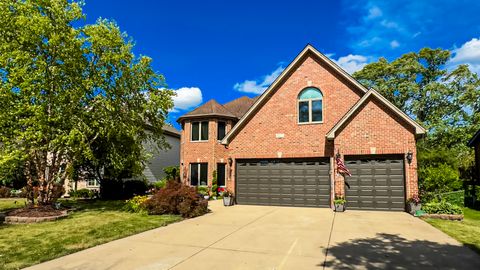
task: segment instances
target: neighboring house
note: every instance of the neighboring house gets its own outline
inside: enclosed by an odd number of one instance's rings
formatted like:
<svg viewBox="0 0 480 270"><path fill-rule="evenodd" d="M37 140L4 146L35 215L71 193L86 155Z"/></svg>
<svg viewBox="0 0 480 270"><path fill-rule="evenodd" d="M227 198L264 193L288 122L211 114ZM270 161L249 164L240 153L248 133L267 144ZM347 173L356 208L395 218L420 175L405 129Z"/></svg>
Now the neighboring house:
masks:
<svg viewBox="0 0 480 270"><path fill-rule="evenodd" d="M181 134L178 130L171 126L165 125L163 128L163 132L166 142L169 144L170 148L165 150L161 150L155 145L148 143L144 145L148 151L152 153L152 157L146 165L143 174L147 181L152 182L158 181L165 177L163 170L163 168L170 166L178 166L180 162L180 138ZM99 190L100 185L96 178L87 178L77 181L76 185L76 189L88 189ZM70 190L75 189L75 183L67 179L64 185L67 195Z"/></svg>
<svg viewBox="0 0 480 270"><path fill-rule="evenodd" d="M474 148L475 156L475 161L474 180L480 182L480 131L479 129L470 141L469 140L468 146L472 147Z"/></svg>
<svg viewBox="0 0 480 270"><path fill-rule="evenodd" d="M183 181L191 185L211 185L213 171L217 171L219 184L234 192L238 204L332 207L334 196L346 196L348 209L404 210L406 199L418 193L416 149L416 140L427 131L374 90L368 90L332 61L309 44L259 97L252 99L243 97L222 105L213 99L176 120L182 125L181 154L181 176ZM336 159L337 155L343 160L353 176L345 178L337 172Z"/></svg>

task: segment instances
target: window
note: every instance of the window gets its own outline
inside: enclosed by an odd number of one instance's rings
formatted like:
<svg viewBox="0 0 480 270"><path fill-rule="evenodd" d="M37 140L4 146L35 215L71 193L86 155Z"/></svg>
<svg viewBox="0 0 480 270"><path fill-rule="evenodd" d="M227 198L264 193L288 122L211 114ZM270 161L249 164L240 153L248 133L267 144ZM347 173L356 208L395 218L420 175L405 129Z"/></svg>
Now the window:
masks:
<svg viewBox="0 0 480 270"><path fill-rule="evenodd" d="M225 137L226 131L226 123L222 121L219 121L217 125L217 140L221 140Z"/></svg>
<svg viewBox="0 0 480 270"><path fill-rule="evenodd" d="M220 187L224 187L225 185L226 174L225 173L225 164L223 163L217 163L217 185Z"/></svg>
<svg viewBox="0 0 480 270"><path fill-rule="evenodd" d="M209 132L208 121L203 121L201 122L192 122L191 133L191 140L194 141L208 141L208 136Z"/></svg>
<svg viewBox="0 0 480 270"><path fill-rule="evenodd" d="M190 184L193 186L207 186L207 185L208 163L194 163L190 164Z"/></svg>
<svg viewBox="0 0 480 270"><path fill-rule="evenodd" d="M99 184L96 178L91 178L87 179L87 186L90 187L98 187L99 185Z"/></svg>
<svg viewBox="0 0 480 270"><path fill-rule="evenodd" d="M299 94L298 99L298 119L299 123L317 123L323 121L323 96L321 92L316 88L310 87L305 89Z"/></svg>

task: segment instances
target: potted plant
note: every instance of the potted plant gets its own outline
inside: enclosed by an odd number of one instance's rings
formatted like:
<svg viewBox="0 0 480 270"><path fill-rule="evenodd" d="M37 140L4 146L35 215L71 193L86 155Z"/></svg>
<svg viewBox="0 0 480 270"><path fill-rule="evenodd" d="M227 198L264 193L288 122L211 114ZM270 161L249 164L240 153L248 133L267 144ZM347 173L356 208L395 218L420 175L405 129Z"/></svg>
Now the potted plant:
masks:
<svg viewBox="0 0 480 270"><path fill-rule="evenodd" d="M233 195L230 191L226 190L222 193L223 197L224 206L229 206L233 205L234 199L233 200Z"/></svg>
<svg viewBox="0 0 480 270"><path fill-rule="evenodd" d="M334 200L335 210L337 212L344 212L345 210L345 205L346 201L344 197L342 196L336 196Z"/></svg>
<svg viewBox="0 0 480 270"><path fill-rule="evenodd" d="M410 214L415 215L416 211L417 211L421 210L422 204L421 205L421 200L419 196L415 194L410 198L407 201L407 210Z"/></svg>
<svg viewBox="0 0 480 270"><path fill-rule="evenodd" d="M201 186L197 188L197 190L198 194L199 194L204 197L204 199L208 200L210 198L209 193L209 188L205 186Z"/></svg>

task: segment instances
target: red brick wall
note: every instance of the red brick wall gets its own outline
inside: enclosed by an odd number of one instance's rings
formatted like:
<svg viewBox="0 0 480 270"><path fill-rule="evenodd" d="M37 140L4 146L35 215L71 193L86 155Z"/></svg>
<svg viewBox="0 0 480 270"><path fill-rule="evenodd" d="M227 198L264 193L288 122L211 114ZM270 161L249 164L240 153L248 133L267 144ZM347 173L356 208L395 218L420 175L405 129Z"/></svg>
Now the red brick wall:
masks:
<svg viewBox="0 0 480 270"><path fill-rule="evenodd" d="M181 134L180 163L181 161L181 178L184 183L189 183L189 171L191 163L208 163L208 182L210 186L211 184L213 173L216 168L216 163L227 163L227 155L225 146L221 145L217 139L217 121L224 121L227 123L226 132L230 130L232 126L232 120L222 120L215 118L209 118L201 121L209 121L209 137L208 141L191 141L191 121L187 119L183 124L183 128ZM194 121L200 121L198 120L191 120Z"/></svg>
<svg viewBox="0 0 480 270"><path fill-rule="evenodd" d="M337 133L335 140L335 153L339 152L342 155L359 155L382 154L396 154L404 156L411 150L414 157L410 165L404 157L406 184L406 192L407 198L418 193L416 155L416 143L414 129L402 119L395 115L391 110L381 103L374 97L370 97L364 105L350 119ZM335 174L336 193L344 194L344 184L343 177Z"/></svg>

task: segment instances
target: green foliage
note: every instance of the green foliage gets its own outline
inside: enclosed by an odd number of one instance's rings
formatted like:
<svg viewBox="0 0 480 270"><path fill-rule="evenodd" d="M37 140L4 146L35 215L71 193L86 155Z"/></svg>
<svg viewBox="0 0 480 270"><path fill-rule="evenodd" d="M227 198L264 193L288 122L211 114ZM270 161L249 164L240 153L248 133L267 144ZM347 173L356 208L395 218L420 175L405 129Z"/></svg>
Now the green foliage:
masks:
<svg viewBox="0 0 480 270"><path fill-rule="evenodd" d="M200 186L198 187L197 188L197 192L200 194L206 196L204 195L209 195L209 188L205 186Z"/></svg>
<svg viewBox="0 0 480 270"><path fill-rule="evenodd" d="M334 200L334 204L337 205L342 205L346 203L346 201L344 197L342 196L336 196Z"/></svg>
<svg viewBox="0 0 480 270"><path fill-rule="evenodd" d="M219 196L218 195L218 185L217 176L217 172L215 169L213 172L212 183L212 185L210 189L210 196L215 197Z"/></svg>
<svg viewBox="0 0 480 270"><path fill-rule="evenodd" d="M461 207L450 203L445 201L441 201L439 202L429 202L425 204L422 205L422 210L429 214L463 214L463 211Z"/></svg>
<svg viewBox="0 0 480 270"><path fill-rule="evenodd" d="M167 183L167 180L165 179L161 179L163 180L158 181L153 184L154 188L159 189L161 189L165 187Z"/></svg>
<svg viewBox="0 0 480 270"><path fill-rule="evenodd" d="M419 168L419 177L421 180L419 184L421 189L428 191L445 192L453 190L457 190L462 187L462 183L459 178L459 174L458 170L446 164L439 164L435 166L423 166Z"/></svg>
<svg viewBox="0 0 480 270"><path fill-rule="evenodd" d="M96 196L96 192L92 190L84 188L83 189L73 190L69 191L69 195L74 198L84 198L91 199L95 197Z"/></svg>
<svg viewBox="0 0 480 270"><path fill-rule="evenodd" d="M63 182L71 170L63 168L77 162L78 167L88 171L100 178L102 167L110 178L119 178L126 174L137 175L141 173L148 155L142 144L149 141L158 145L160 149L168 147L161 132L169 109L173 108L172 91L165 89L164 77L153 70L150 57L136 57L132 51L134 43L114 22L102 19L93 24L82 26L81 20L85 17L82 11L82 4L74 1L49 0L45 1L0 1L0 84L0 174L10 175L19 163L23 165L28 185L38 187L38 200L41 204L50 202L54 182Z"/></svg>
<svg viewBox="0 0 480 270"><path fill-rule="evenodd" d="M166 180L175 180L180 179L180 170L179 166L168 166L163 169L163 171L166 175Z"/></svg>
<svg viewBox="0 0 480 270"><path fill-rule="evenodd" d="M148 199L148 196L136 196L131 199L127 200L124 207L122 208L126 211L138 213L142 213L145 212L146 214L146 209L145 204Z"/></svg>

